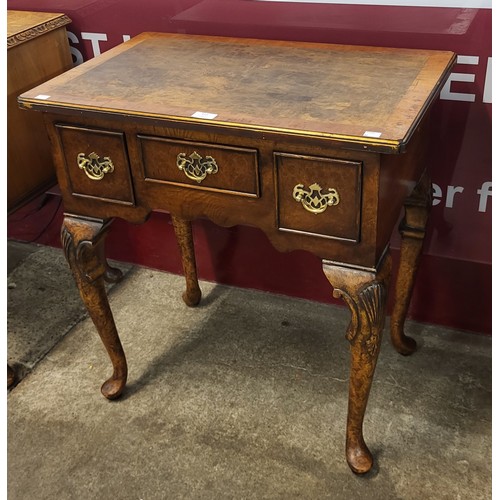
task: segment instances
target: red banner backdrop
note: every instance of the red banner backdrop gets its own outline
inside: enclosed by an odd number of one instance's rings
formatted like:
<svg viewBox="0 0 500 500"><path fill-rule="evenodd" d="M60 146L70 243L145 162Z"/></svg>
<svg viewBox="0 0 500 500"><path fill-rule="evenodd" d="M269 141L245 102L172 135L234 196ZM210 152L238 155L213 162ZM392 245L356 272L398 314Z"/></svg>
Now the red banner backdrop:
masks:
<svg viewBox="0 0 500 500"><path fill-rule="evenodd" d="M298 2L238 0L151 0L144 2L129 0L8 0L8 9L63 12L72 19L68 34L75 64L79 64L144 31L177 32L199 34L414 48L452 50L458 54L458 61L453 73L443 89L435 110L434 149L429 167L434 183L434 201L422 263L410 311L414 319L486 333L491 331L491 184L492 146L491 103L492 33L491 2L487 0L342 1ZM319 260L305 253L278 254L259 230L243 227L221 229L206 221L198 221L194 227L200 277L221 283L264 290L326 302L333 301L330 288L322 274ZM135 227L116 220L108 241L109 257L179 273L180 263L168 214L154 213L146 225ZM60 213L52 214L47 206L33 217L21 218L14 213L8 226L8 237L29 240L36 234L39 243L59 245L57 235ZM392 240L393 254L397 262L399 239L396 232ZM41 235L35 226L49 223L50 227Z"/></svg>

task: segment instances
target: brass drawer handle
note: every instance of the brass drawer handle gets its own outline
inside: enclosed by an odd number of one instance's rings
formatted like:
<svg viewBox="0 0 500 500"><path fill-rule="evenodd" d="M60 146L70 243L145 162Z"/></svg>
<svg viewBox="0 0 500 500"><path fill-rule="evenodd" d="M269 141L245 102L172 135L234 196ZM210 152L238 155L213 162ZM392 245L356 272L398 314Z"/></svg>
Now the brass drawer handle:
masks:
<svg viewBox="0 0 500 500"><path fill-rule="evenodd" d="M181 153L177 155L177 167L184 172L186 176L190 179L200 183L205 179L208 174L216 174L218 171L218 166L215 160L212 156L207 156L204 158L195 151L186 158L186 153Z"/></svg>
<svg viewBox="0 0 500 500"><path fill-rule="evenodd" d="M86 174L90 179L95 180L99 180L103 179L104 175L108 173L112 173L114 170L114 165L109 157L104 157L101 161L99 155L93 152L86 157L84 153L79 153L77 156L77 162L80 169L83 169Z"/></svg>
<svg viewBox="0 0 500 500"><path fill-rule="evenodd" d="M311 213L318 214L324 212L328 206L334 206L338 204L340 200L338 192L333 188L329 188L327 193L322 193L322 189L320 185L316 183L310 185L308 189L304 189L304 185L298 183L293 190L293 197L297 202L301 202L304 208Z"/></svg>

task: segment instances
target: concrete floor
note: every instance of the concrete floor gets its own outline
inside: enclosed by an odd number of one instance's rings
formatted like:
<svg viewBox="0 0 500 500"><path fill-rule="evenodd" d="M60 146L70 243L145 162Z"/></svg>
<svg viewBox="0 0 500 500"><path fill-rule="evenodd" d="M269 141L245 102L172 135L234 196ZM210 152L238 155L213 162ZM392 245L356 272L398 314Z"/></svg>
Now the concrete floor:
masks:
<svg viewBox="0 0 500 500"><path fill-rule="evenodd" d="M183 277L124 265L125 279L110 290L110 301L129 362L129 383L121 400L109 402L100 395L100 384L111 374L111 365L90 320L86 316L60 250L10 242L8 288L8 358L22 380L8 393L8 491L10 500L59 499L331 499L491 499L491 338L409 322L407 330L421 346L414 356L402 358L391 347L385 336L365 421L365 438L376 459L374 470L364 477L353 476L343 458L349 354L344 334L349 318L345 308L201 282L204 298L198 309L188 309L180 299Z"/></svg>

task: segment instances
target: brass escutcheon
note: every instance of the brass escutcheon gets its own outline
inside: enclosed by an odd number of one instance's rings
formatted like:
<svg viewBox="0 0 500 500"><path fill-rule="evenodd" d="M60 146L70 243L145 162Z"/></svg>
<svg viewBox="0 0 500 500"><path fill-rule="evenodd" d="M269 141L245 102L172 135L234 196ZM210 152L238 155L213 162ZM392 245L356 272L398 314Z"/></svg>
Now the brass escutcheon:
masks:
<svg viewBox="0 0 500 500"><path fill-rule="evenodd" d="M77 156L77 161L79 168L83 170L90 179L95 180L101 180L106 173L112 173L114 170L114 165L109 157L104 157L101 161L99 156L95 152L91 152L87 158L84 153L79 153Z"/></svg>
<svg viewBox="0 0 500 500"><path fill-rule="evenodd" d="M186 158L186 153L181 153L177 155L177 167L185 173L188 178L200 183L205 179L208 174L216 174L218 171L218 166L215 160L212 156L207 156L204 158L195 151Z"/></svg>
<svg viewBox="0 0 500 500"><path fill-rule="evenodd" d="M338 204L340 200L338 192L333 188L329 188L327 193L322 193L322 189L320 185L315 183L310 185L308 189L305 189L303 184L297 184L293 190L293 197L297 202L301 202L304 208L308 211L314 214L318 214L324 212L328 206L334 206Z"/></svg>

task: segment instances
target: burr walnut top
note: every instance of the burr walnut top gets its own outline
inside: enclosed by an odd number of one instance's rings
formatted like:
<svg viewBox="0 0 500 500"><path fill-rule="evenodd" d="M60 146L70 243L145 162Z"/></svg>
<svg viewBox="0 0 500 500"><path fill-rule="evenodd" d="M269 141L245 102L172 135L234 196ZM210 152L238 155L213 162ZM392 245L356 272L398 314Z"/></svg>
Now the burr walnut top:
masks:
<svg viewBox="0 0 500 500"><path fill-rule="evenodd" d="M20 106L48 111L80 108L82 113L102 112L170 119L187 122L201 121L231 127L326 137L398 151L406 144L423 114L437 95L455 60L453 52L386 48L170 34L144 33L22 95L19 100Z"/></svg>

